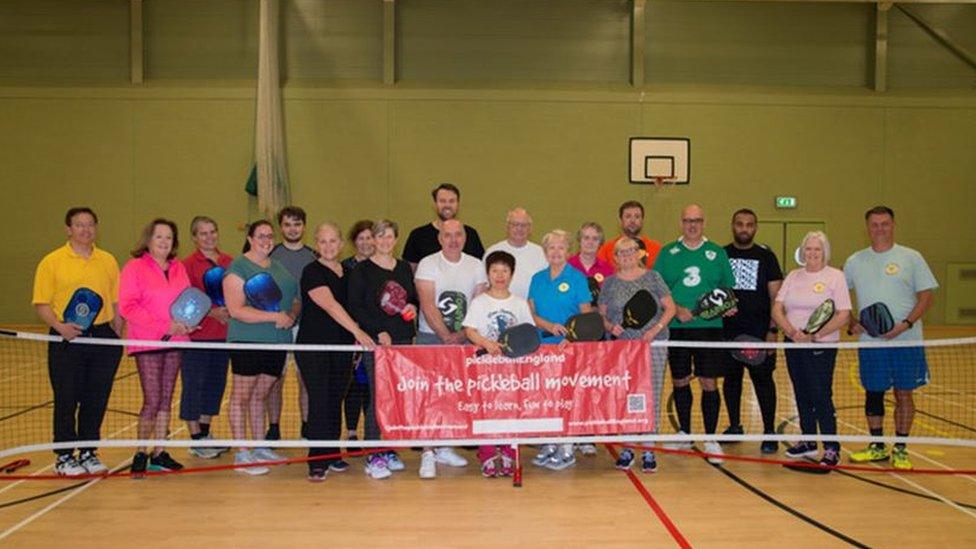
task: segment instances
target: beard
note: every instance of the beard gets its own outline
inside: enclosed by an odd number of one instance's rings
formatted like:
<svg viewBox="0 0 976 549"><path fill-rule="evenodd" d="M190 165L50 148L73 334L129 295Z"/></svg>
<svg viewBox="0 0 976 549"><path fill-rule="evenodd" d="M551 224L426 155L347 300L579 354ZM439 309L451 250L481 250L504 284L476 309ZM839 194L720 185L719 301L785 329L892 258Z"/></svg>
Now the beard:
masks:
<svg viewBox="0 0 976 549"><path fill-rule="evenodd" d="M456 211L448 208L445 208L438 211L438 216L441 221L448 221L446 220L454 219L456 215Z"/></svg>
<svg viewBox="0 0 976 549"><path fill-rule="evenodd" d="M747 246L753 244L754 236L747 233L739 233L735 233L734 238L736 243L742 246Z"/></svg>

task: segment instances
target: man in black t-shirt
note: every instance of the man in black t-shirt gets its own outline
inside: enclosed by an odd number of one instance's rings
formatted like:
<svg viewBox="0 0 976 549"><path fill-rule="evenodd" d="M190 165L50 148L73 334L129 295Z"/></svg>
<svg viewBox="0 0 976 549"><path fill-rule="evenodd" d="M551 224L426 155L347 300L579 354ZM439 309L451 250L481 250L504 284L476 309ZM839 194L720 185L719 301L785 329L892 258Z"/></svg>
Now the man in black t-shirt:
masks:
<svg viewBox="0 0 976 549"><path fill-rule="evenodd" d="M442 183L432 190L431 195L434 201L437 218L432 222L416 228L411 231L403 249L402 258L409 263L415 272L420 259L442 250L438 239L441 223L447 220L455 218L458 212L460 200L460 190L454 185L450 183ZM484 248L476 229L464 224L465 242L462 252L481 260L484 254Z"/></svg>
<svg viewBox="0 0 976 549"><path fill-rule="evenodd" d="M765 246L754 242L757 229L757 216L751 209L740 209L733 214L731 225L734 241L725 247L735 278L734 290L738 300L738 314L723 319L724 338L730 340L744 334L763 340L773 342L777 341L777 330L770 317L771 305L784 279L776 255ZM732 435L744 433L740 420L740 406L744 368L748 368L762 415L765 434L774 434L776 391L773 376L776 359L775 351L770 349L762 365L748 365L735 359L731 352L725 354L727 358L727 368L723 383L723 394L731 425L722 433ZM762 453L775 453L777 449L776 441L764 441L761 446Z"/></svg>

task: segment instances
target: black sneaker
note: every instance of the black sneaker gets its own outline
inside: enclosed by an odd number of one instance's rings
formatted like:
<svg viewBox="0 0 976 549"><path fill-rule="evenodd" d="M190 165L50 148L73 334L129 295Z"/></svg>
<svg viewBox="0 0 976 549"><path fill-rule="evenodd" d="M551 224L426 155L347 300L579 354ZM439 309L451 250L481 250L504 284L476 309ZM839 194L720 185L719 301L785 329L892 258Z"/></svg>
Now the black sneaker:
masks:
<svg viewBox="0 0 976 549"><path fill-rule="evenodd" d="M165 451L163 451L156 455L150 457L149 462L148 470L153 471L173 471L183 469L183 465L175 460Z"/></svg>
<svg viewBox="0 0 976 549"><path fill-rule="evenodd" d="M740 425L731 425L723 431L722 435L744 435L744 428ZM726 440L721 442L726 444L731 443L738 443L741 441L731 440L733 441Z"/></svg>
<svg viewBox="0 0 976 549"><path fill-rule="evenodd" d="M137 452L133 457L130 469L133 479L139 479L143 478L147 469L148 455L144 452Z"/></svg>
<svg viewBox="0 0 976 549"><path fill-rule="evenodd" d="M806 457L814 457L818 452L816 443L810 442L800 442L795 445L787 449L785 452L786 457L792 459L800 459Z"/></svg>
<svg viewBox="0 0 976 549"><path fill-rule="evenodd" d="M280 427L274 425L269 427L265 436L265 440L269 440L274 441L281 440Z"/></svg>
<svg viewBox="0 0 976 549"><path fill-rule="evenodd" d="M319 483L325 481L327 476L328 469L320 468L310 469L307 478L308 482Z"/></svg>
<svg viewBox="0 0 976 549"><path fill-rule="evenodd" d="M778 446L779 446L777 441L766 440L761 443L760 449L762 454L775 454L778 450Z"/></svg>
<svg viewBox="0 0 976 549"><path fill-rule="evenodd" d="M337 459L328 463L328 470L331 471L340 473L348 470L350 466L349 463L341 459Z"/></svg>

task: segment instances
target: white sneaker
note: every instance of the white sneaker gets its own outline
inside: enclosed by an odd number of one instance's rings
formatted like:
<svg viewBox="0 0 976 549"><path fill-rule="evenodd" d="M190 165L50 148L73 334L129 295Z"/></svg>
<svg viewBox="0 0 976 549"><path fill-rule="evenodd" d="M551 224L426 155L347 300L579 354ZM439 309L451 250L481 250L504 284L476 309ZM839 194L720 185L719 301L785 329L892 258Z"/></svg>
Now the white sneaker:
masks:
<svg viewBox="0 0 976 549"><path fill-rule="evenodd" d="M388 467L387 461L385 456L380 454L374 454L367 457L365 471L370 477L377 480L386 478L391 476L393 474Z"/></svg>
<svg viewBox="0 0 976 549"><path fill-rule="evenodd" d="M99 474L107 472L108 468L101 462L93 451L84 451L79 454L78 464L89 474Z"/></svg>
<svg viewBox="0 0 976 549"><path fill-rule="evenodd" d="M260 460L255 458L251 451L246 450L242 450L235 453L234 465L246 465L259 462ZM241 467L235 468L235 472L251 475L262 475L266 474L271 470L267 467L263 466L251 466L247 467Z"/></svg>
<svg viewBox="0 0 976 549"><path fill-rule="evenodd" d="M668 442L663 444L663 448L674 450L690 450L692 447L692 441L677 441L675 442ZM679 431L675 434L680 435L688 435L683 431Z"/></svg>
<svg viewBox="0 0 976 549"><path fill-rule="evenodd" d="M597 453L597 447L593 444L582 444L578 446L579 453L584 456L595 456Z"/></svg>
<svg viewBox="0 0 976 549"><path fill-rule="evenodd" d="M434 457L437 463L447 465L453 467L464 467L469 463L466 459L456 453L455 449L448 447L441 447L434 450Z"/></svg>
<svg viewBox="0 0 976 549"><path fill-rule="evenodd" d="M709 454L716 454L720 455L723 454L721 445L715 441L705 441L703 444L704 453ZM709 456L705 459L710 463L714 465L718 465L724 463L724 458Z"/></svg>
<svg viewBox="0 0 976 549"><path fill-rule="evenodd" d="M425 479L431 479L436 478L437 474L436 464L437 462L434 451L428 450L422 453L420 464L419 473L420 478Z"/></svg>
<svg viewBox="0 0 976 549"><path fill-rule="evenodd" d="M285 458L271 449L262 447L263 448L256 448L251 451L251 455L255 458L256 461L263 461L267 462L284 460Z"/></svg>
<svg viewBox="0 0 976 549"><path fill-rule="evenodd" d="M64 454L58 456L54 469L57 474L63 476L77 476L87 474L88 472L71 454Z"/></svg>
<svg viewBox="0 0 976 549"><path fill-rule="evenodd" d="M191 447L187 450L189 455L203 459L214 459L220 456L220 452L216 448L202 447Z"/></svg>
<svg viewBox="0 0 976 549"><path fill-rule="evenodd" d="M405 469L405 465L400 458L396 452L390 451L385 456L387 467L390 471L401 471Z"/></svg>
<svg viewBox="0 0 976 549"><path fill-rule="evenodd" d="M544 467L551 457L556 454L556 445L552 444L546 444L541 447L539 452L532 462L537 466Z"/></svg>

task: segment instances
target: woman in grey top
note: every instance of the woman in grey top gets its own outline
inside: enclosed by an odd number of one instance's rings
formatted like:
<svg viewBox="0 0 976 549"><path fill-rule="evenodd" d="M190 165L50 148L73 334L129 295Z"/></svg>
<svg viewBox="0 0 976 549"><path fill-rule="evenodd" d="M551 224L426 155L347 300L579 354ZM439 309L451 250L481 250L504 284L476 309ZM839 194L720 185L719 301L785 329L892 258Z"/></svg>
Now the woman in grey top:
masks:
<svg viewBox="0 0 976 549"><path fill-rule="evenodd" d="M646 269L639 259L639 247L636 241L630 238L621 238L614 245L614 254L618 266L616 273L604 282L599 298L598 304L607 332L619 339L643 339L649 342L656 340L667 340L669 336L668 324L676 312L676 306L664 281L656 271ZM657 313L641 328L623 328L624 306L639 290L647 290L658 304ZM654 424L656 429L659 416L664 377L667 349L663 347L650 347L651 358ZM615 466L620 469L629 469L634 459L634 452L630 448L622 450ZM657 468L655 456L652 451L644 451L642 457L642 470L647 473L655 472Z"/></svg>

